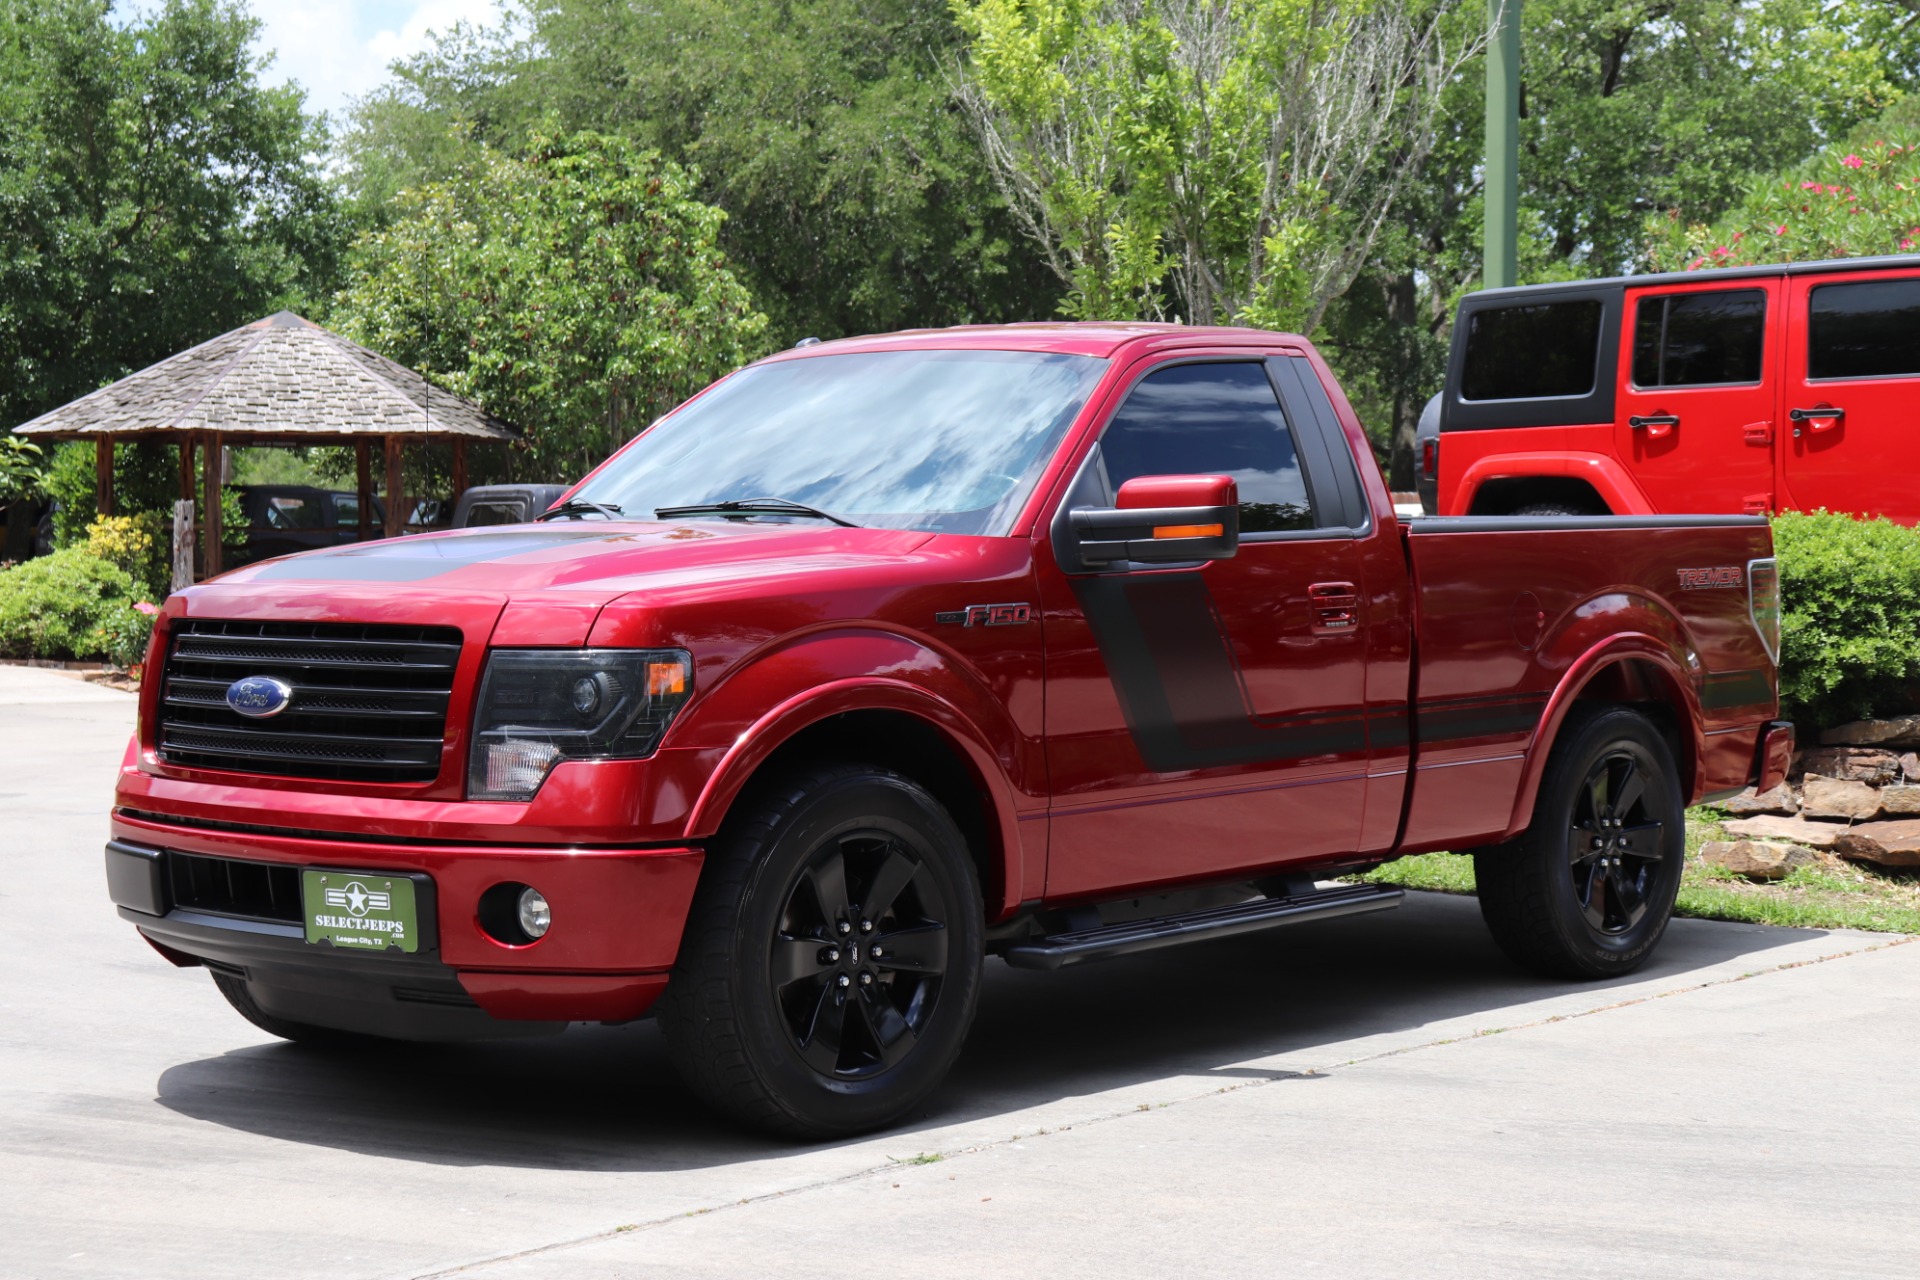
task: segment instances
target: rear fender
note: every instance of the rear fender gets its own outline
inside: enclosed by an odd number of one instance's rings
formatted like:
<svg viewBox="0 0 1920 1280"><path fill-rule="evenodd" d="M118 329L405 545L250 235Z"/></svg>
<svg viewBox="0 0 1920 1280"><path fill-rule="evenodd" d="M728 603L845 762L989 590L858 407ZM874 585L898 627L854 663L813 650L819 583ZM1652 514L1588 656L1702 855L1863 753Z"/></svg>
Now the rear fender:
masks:
<svg viewBox="0 0 1920 1280"><path fill-rule="evenodd" d="M1003 703L972 673L947 656L905 636L877 631L820 633L756 658L699 701L699 714L676 728L679 741L694 746L722 731L730 744L691 809L684 832L688 839L706 839L717 833L734 802L769 758L797 734L832 717L850 712L891 711L911 716L930 726L967 766L988 802L986 825L994 848L983 851L991 873L986 889L1000 886L1002 902L989 903L989 913L996 916L1018 905L1024 878L1016 786L1021 768L1020 736ZM877 762L885 764L885 743L878 744Z"/></svg>
<svg viewBox="0 0 1920 1280"><path fill-rule="evenodd" d="M1469 512L1481 487L1490 481L1538 477L1583 480L1603 499L1612 515L1654 514L1654 509L1628 473L1615 459L1602 454L1580 451L1492 454L1472 461L1462 472L1451 511Z"/></svg>
<svg viewBox="0 0 1920 1280"><path fill-rule="evenodd" d="M1570 663L1549 700L1527 750L1526 764L1510 821L1502 839L1517 837L1531 823L1542 776L1558 736L1574 706L1599 682L1621 677L1629 688L1645 687L1645 696L1672 707L1681 757L1677 762L1690 801L1703 792L1704 722L1698 691L1700 676L1697 663L1679 630L1662 627L1655 631L1631 631L1614 634L1584 650Z"/></svg>

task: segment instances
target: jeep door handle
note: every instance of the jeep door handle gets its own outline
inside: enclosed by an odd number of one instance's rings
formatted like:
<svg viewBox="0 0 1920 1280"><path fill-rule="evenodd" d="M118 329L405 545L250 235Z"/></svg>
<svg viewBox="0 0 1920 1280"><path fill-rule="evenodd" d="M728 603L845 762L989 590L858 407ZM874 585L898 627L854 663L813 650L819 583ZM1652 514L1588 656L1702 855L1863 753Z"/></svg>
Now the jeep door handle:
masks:
<svg viewBox="0 0 1920 1280"><path fill-rule="evenodd" d="M1350 582L1315 583L1307 589L1313 620L1312 631L1317 634L1347 634L1357 630L1359 600L1355 585Z"/></svg>
<svg viewBox="0 0 1920 1280"><path fill-rule="evenodd" d="M1817 433L1831 430L1843 423L1845 412L1844 408L1823 404L1808 408L1792 408L1789 414L1791 420L1796 423L1811 423L1810 429ZM1794 432L1795 437L1800 436L1801 431L1797 426Z"/></svg>
<svg viewBox="0 0 1920 1280"><path fill-rule="evenodd" d="M1628 418L1628 427L1638 430L1645 430L1649 438L1663 438L1680 425L1680 419L1677 415L1665 414L1633 415Z"/></svg>

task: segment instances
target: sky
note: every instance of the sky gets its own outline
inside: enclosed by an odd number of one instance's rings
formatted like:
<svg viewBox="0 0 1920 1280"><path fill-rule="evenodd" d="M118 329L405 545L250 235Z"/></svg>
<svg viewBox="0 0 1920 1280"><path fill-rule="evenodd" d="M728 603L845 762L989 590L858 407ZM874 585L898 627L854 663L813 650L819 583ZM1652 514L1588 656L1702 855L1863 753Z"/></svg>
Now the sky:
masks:
<svg viewBox="0 0 1920 1280"><path fill-rule="evenodd" d="M269 85L295 81L306 89L309 111L326 111L338 123L352 99L367 92L383 81L388 64L427 48L431 32L446 30L460 20L487 25L497 20L498 0L243 0L263 25L256 48L275 55L263 78ZM117 8L123 13L157 8L153 0L139 0Z"/></svg>

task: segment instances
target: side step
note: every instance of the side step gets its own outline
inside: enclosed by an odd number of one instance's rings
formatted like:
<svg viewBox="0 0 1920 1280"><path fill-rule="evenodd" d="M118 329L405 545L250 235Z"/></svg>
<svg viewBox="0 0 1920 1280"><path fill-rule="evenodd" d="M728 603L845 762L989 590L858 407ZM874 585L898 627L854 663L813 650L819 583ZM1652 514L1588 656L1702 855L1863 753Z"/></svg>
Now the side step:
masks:
<svg viewBox="0 0 1920 1280"><path fill-rule="evenodd" d="M1137 920L1047 936L1009 946L1002 955L1008 965L1027 969L1052 970L1087 960L1135 953L1196 941L1221 938L1291 924L1398 907L1405 894L1400 888L1376 885L1355 885L1230 905L1184 914Z"/></svg>

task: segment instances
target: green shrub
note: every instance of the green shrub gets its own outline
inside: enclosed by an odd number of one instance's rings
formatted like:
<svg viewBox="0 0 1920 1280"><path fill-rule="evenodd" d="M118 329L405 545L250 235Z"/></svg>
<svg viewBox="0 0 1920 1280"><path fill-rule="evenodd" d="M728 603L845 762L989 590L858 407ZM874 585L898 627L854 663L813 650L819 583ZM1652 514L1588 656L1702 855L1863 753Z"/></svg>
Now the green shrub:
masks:
<svg viewBox="0 0 1920 1280"><path fill-rule="evenodd" d="M152 604L121 601L104 602L99 619L83 639L89 656L96 656L116 666L130 668L143 661L152 632L154 610Z"/></svg>
<svg viewBox="0 0 1920 1280"><path fill-rule="evenodd" d="M1825 727L1855 719L1911 711L1920 692L1920 532L1883 519L1861 520L1825 512L1782 514L1772 522L1782 586L1781 688L1783 713L1798 722Z"/></svg>
<svg viewBox="0 0 1920 1280"><path fill-rule="evenodd" d="M169 591L171 568L168 550L171 540L171 528L157 512L142 512L136 515L97 517L88 525L85 549L90 555L119 567L133 579L138 593L147 599L164 599Z"/></svg>
<svg viewBox="0 0 1920 1280"><path fill-rule="evenodd" d="M80 549L70 548L0 571L0 656L51 659L93 658L101 656L100 642L91 634L117 612L130 611L136 587L131 577L123 570Z"/></svg>

